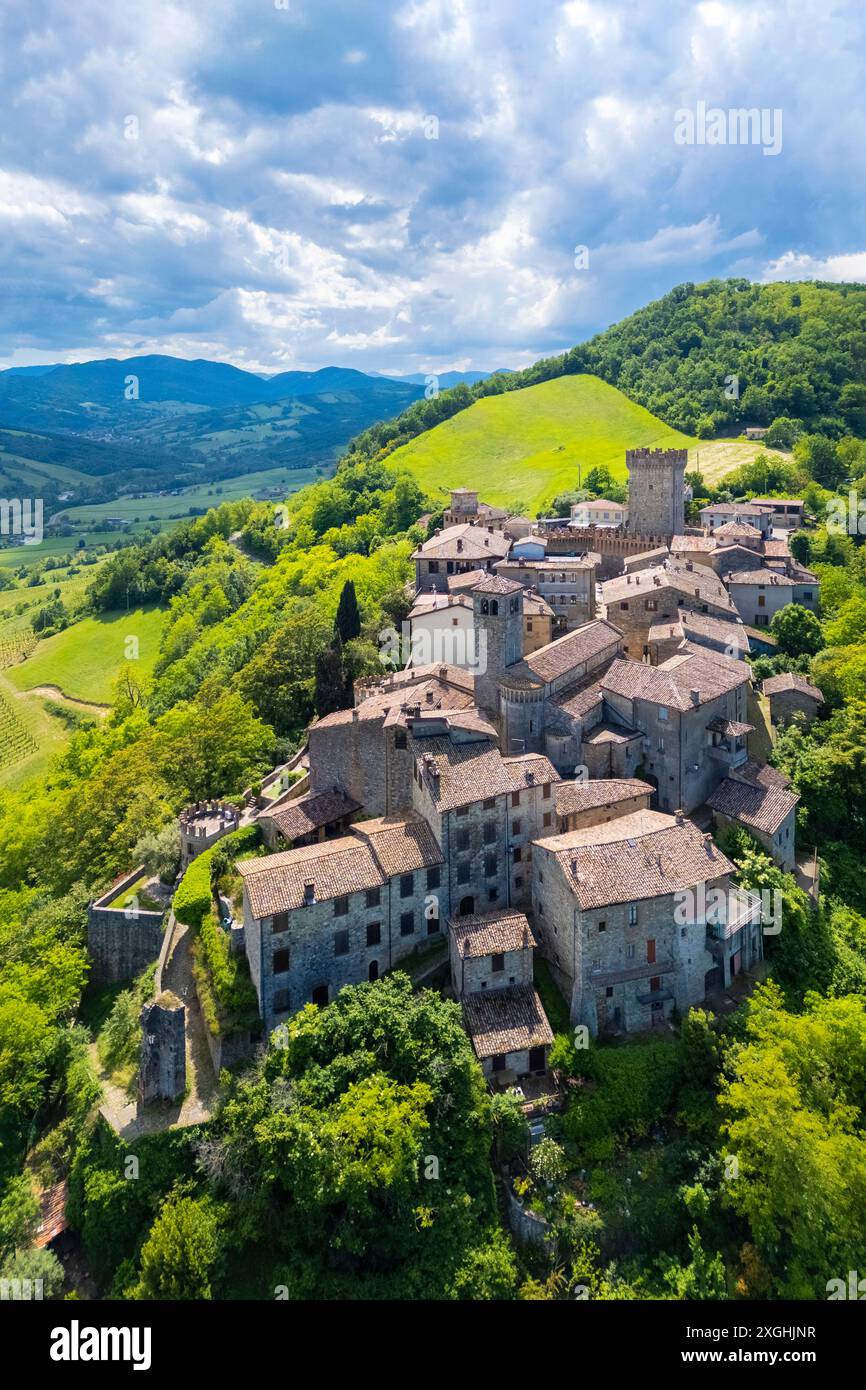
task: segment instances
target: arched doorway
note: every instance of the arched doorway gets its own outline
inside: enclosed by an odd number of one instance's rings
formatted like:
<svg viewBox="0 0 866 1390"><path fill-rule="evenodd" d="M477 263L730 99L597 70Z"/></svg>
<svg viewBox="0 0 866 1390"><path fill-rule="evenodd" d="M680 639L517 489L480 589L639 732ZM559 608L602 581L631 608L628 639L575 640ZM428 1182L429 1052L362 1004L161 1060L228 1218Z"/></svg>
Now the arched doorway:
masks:
<svg viewBox="0 0 866 1390"><path fill-rule="evenodd" d="M327 984L323 984L314 988L311 993L311 999L313 1004L320 1008L325 1007L329 1001L329 990Z"/></svg>
<svg viewBox="0 0 866 1390"><path fill-rule="evenodd" d="M474 897L470 895L461 899L458 916L462 916L474 914Z"/></svg>
<svg viewBox="0 0 866 1390"><path fill-rule="evenodd" d="M368 970L368 978L370 982L374 982L378 980L379 976L379 968L377 960L372 960L369 965Z"/></svg>
<svg viewBox="0 0 866 1390"><path fill-rule="evenodd" d="M650 807L653 809L658 809L658 779L654 774L648 773L640 773L641 778L649 784L653 789L650 801Z"/></svg>

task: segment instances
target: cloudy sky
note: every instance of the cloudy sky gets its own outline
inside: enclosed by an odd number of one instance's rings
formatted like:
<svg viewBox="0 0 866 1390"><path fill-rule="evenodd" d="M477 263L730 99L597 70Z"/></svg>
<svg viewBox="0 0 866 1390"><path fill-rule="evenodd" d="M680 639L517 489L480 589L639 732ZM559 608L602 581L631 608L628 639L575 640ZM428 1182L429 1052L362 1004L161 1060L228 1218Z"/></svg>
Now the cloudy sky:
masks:
<svg viewBox="0 0 866 1390"><path fill-rule="evenodd" d="M716 277L866 279L866 99L862 77L866 16L863 0L705 0L213 0L44 0L5 6L0 26L0 366L151 352L220 358L265 371L339 364L392 372L522 365L581 340L682 281ZM675 137L679 113L699 104L781 110L782 149L768 156L759 144L681 144Z"/></svg>

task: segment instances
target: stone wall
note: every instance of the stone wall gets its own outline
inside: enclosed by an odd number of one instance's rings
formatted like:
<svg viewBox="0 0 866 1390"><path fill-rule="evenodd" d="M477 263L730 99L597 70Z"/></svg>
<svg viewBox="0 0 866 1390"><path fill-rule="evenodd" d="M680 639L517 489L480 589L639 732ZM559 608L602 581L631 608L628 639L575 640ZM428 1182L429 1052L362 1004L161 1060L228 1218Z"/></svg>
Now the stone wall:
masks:
<svg viewBox="0 0 866 1390"><path fill-rule="evenodd" d="M144 1104L156 1101L173 1101L183 1096L186 1086L186 1008L172 992L164 991L153 1001L145 1005L141 1013L142 1035L139 1080L139 1100Z"/></svg>
<svg viewBox="0 0 866 1390"><path fill-rule="evenodd" d="M114 883L108 891L88 906L87 938L88 952L92 962L91 979L98 984L117 983L132 979L159 956L162 944L163 912L143 910L134 906L126 909L112 908L110 904L129 890L145 871L139 866L129 874Z"/></svg>

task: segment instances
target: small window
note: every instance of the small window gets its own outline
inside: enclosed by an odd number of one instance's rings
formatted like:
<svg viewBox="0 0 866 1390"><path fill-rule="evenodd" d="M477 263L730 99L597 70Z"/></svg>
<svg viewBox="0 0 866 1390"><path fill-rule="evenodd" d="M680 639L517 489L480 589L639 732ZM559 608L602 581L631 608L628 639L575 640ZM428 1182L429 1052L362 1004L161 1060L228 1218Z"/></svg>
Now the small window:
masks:
<svg viewBox="0 0 866 1390"><path fill-rule="evenodd" d="M544 783L542 789L542 797L545 799L549 799L551 795L551 783Z"/></svg>
<svg viewBox="0 0 866 1390"><path fill-rule="evenodd" d="M290 967L290 954L288 949L282 949L275 952L273 956L273 970L274 974L279 974L286 973Z"/></svg>
<svg viewBox="0 0 866 1390"><path fill-rule="evenodd" d="M658 719L663 722L668 720L669 716L668 709L665 707L660 707L658 710Z"/></svg>
<svg viewBox="0 0 866 1390"><path fill-rule="evenodd" d="M464 885L470 882L471 874L471 865L467 862L462 862L457 865L456 881L459 885Z"/></svg>
<svg viewBox="0 0 866 1390"><path fill-rule="evenodd" d="M379 887L366 890L365 900L367 908L375 908L381 905L381 891Z"/></svg>
<svg viewBox="0 0 866 1390"><path fill-rule="evenodd" d="M407 736L405 731L398 729L395 734L395 749L407 749Z"/></svg>
<svg viewBox="0 0 866 1390"><path fill-rule="evenodd" d="M627 602L624 601L620 603L620 609L627 611L629 606Z"/></svg>
<svg viewBox="0 0 866 1390"><path fill-rule="evenodd" d="M512 820L511 827L512 835L519 835L521 832L521 820L518 818Z"/></svg>
<svg viewBox="0 0 866 1390"><path fill-rule="evenodd" d="M543 817L543 827L547 828L551 826L552 822L552 812L546 812Z"/></svg>
<svg viewBox="0 0 866 1390"><path fill-rule="evenodd" d="M483 800L482 806L484 810L490 810L495 809L495 797L488 797Z"/></svg>
<svg viewBox="0 0 866 1390"><path fill-rule="evenodd" d="M426 880L426 885L428 890L436 889L440 887L441 879L441 870L440 866L435 866L427 869Z"/></svg>
<svg viewBox="0 0 866 1390"><path fill-rule="evenodd" d="M646 946L647 956L647 963L655 963L656 959L656 940L651 938L647 940Z"/></svg>
<svg viewBox="0 0 866 1390"><path fill-rule="evenodd" d="M366 929L366 943L369 948L379 944L381 940L381 923L375 922L373 923L368 923Z"/></svg>
<svg viewBox="0 0 866 1390"><path fill-rule="evenodd" d="M484 823L483 832L483 842L486 844L492 844L496 842L497 836L497 829L495 821L488 821Z"/></svg>
<svg viewBox="0 0 866 1390"><path fill-rule="evenodd" d="M274 992L273 1001L274 1013L290 1012L290 994L288 990L278 990Z"/></svg>
<svg viewBox="0 0 866 1390"><path fill-rule="evenodd" d="M458 852L465 852L469 850L470 846L470 832L468 828L464 828L457 831L456 844Z"/></svg>
<svg viewBox="0 0 866 1390"><path fill-rule="evenodd" d="M500 1072L506 1070L506 1056L499 1054L493 1056L491 1060L491 1070L494 1072Z"/></svg>
<svg viewBox="0 0 866 1390"><path fill-rule="evenodd" d="M484 867L485 877L490 878L496 876L498 871L498 861L496 855L487 853L484 859Z"/></svg>
<svg viewBox="0 0 866 1390"><path fill-rule="evenodd" d="M513 850L513 861L516 863L522 861L522 847L516 846Z"/></svg>
<svg viewBox="0 0 866 1390"><path fill-rule="evenodd" d="M405 898L413 896L414 890L414 875L410 873L401 875L400 880L400 897Z"/></svg>
<svg viewBox="0 0 866 1390"><path fill-rule="evenodd" d="M635 947L633 943L629 943L626 948L626 959L634 959L635 955Z"/></svg>
<svg viewBox="0 0 866 1390"><path fill-rule="evenodd" d="M523 884L523 880L522 876L516 876L514 882L515 889L518 890L522 888Z"/></svg>
<svg viewBox="0 0 866 1390"><path fill-rule="evenodd" d="M650 982L650 988L651 992L660 992L661 988L661 977L651 977Z"/></svg>
<svg viewBox="0 0 866 1390"><path fill-rule="evenodd" d="M520 804L520 791L514 791L511 795L511 807L518 807Z"/></svg>
<svg viewBox="0 0 866 1390"><path fill-rule="evenodd" d="M373 960L369 963L368 970L368 979L371 983L377 981L379 977L379 965L377 960Z"/></svg>
<svg viewBox="0 0 866 1390"><path fill-rule="evenodd" d="M439 562L436 560L429 560L428 563L428 573L433 574L439 574Z"/></svg>
<svg viewBox="0 0 866 1390"><path fill-rule="evenodd" d="M492 973L499 973L505 970L505 958L504 953L494 953L491 958L491 967Z"/></svg>
<svg viewBox="0 0 866 1390"><path fill-rule="evenodd" d="M289 922L287 912L282 912L274 915L272 919L272 931L275 933L285 932L288 928Z"/></svg>
<svg viewBox="0 0 866 1390"><path fill-rule="evenodd" d="M598 932L603 934L606 930L606 921L602 920L598 922Z"/></svg>
<svg viewBox="0 0 866 1390"><path fill-rule="evenodd" d="M629 925L636 925L638 920L638 910L636 904L630 904L628 908L628 921Z"/></svg>
<svg viewBox="0 0 866 1390"><path fill-rule="evenodd" d="M467 816L469 809L468 805L463 805L456 808L456 815L460 817Z"/></svg>
<svg viewBox="0 0 866 1390"><path fill-rule="evenodd" d="M606 988L606 998L612 998L614 994L614 989L611 985Z"/></svg>
<svg viewBox="0 0 866 1390"><path fill-rule="evenodd" d="M349 931L344 929L334 933L334 952L335 958L349 954Z"/></svg>
<svg viewBox="0 0 866 1390"><path fill-rule="evenodd" d="M401 936L405 936L412 935L415 930L415 918L412 912L401 914L400 925Z"/></svg>
<svg viewBox="0 0 866 1390"><path fill-rule="evenodd" d="M334 899L334 917L347 915L349 906L349 901L348 896L339 896Z"/></svg>
<svg viewBox="0 0 866 1390"><path fill-rule="evenodd" d="M499 892L498 887L489 887L487 895L488 901L493 902L498 901Z"/></svg>

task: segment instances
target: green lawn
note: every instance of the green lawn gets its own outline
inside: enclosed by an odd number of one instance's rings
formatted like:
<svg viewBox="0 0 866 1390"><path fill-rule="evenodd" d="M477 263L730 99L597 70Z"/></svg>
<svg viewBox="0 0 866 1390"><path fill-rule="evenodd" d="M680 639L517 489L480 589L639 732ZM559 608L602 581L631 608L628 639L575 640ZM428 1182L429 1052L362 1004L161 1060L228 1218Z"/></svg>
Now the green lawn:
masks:
<svg viewBox="0 0 866 1390"><path fill-rule="evenodd" d="M56 512L74 526L96 523L107 518L122 518L126 520L145 522L152 518L181 520L186 519L190 507L213 508L224 502L255 496L263 491L278 487L286 496L313 481L318 477L314 469L290 469L281 467L249 473L235 478L201 483L185 489L177 496L151 494L138 498L125 496L109 502L65 507Z"/></svg>
<svg viewBox="0 0 866 1390"><path fill-rule="evenodd" d="M558 493L578 487L578 465L584 475L594 466L605 464L616 477L625 479L625 449L635 447L693 447L697 441L669 427L613 387L590 375L564 377L498 396L485 398L394 452L388 462L409 468L430 495L444 497L447 489L463 485L478 488L484 501L534 515Z"/></svg>
<svg viewBox="0 0 866 1390"><path fill-rule="evenodd" d="M110 703L114 678L133 647L129 639L137 638L138 654L133 660L137 670L144 677L149 675L156 660L165 614L163 609L149 608L85 618L63 631L41 642L28 660L8 669L7 677L20 691L42 686L56 686L68 696L101 704Z"/></svg>

